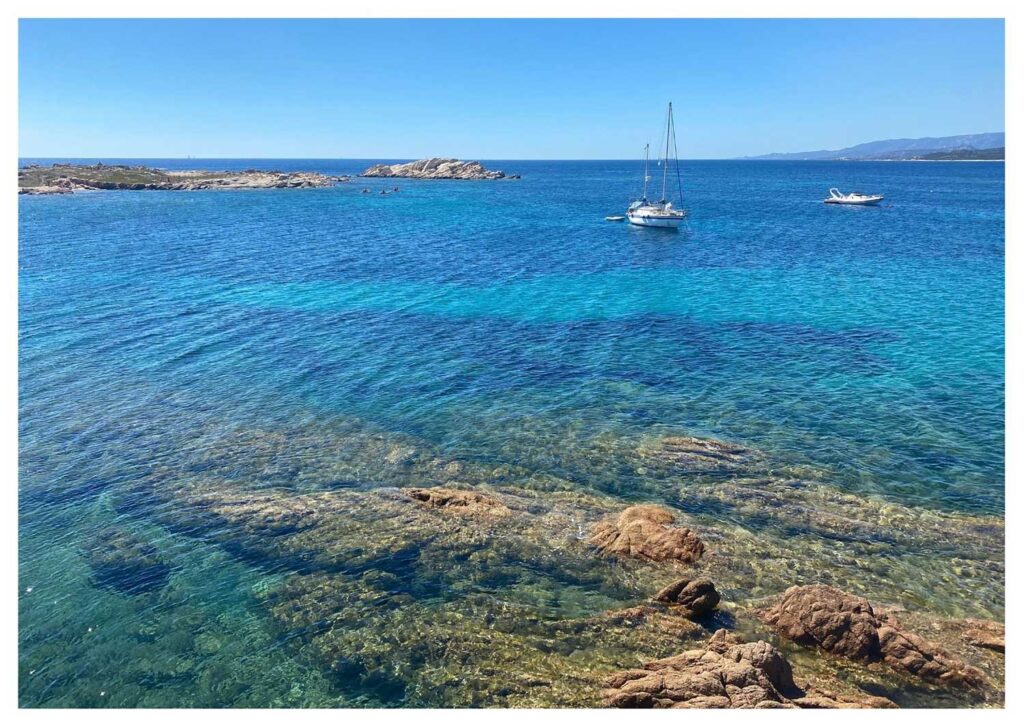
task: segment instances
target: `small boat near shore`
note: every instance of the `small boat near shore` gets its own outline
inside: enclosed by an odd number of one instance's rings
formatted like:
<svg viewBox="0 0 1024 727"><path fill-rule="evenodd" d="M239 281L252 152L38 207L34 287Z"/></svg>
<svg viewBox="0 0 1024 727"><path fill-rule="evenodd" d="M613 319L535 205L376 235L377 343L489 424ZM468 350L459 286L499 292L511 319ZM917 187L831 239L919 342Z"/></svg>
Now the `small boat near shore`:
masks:
<svg viewBox="0 0 1024 727"><path fill-rule="evenodd" d="M881 195L868 195L858 192L854 192L847 194L843 194L836 188L831 188L829 191L830 196L823 201L827 204L835 204L858 205L862 206L871 205L878 205L885 197Z"/></svg>
<svg viewBox="0 0 1024 727"><path fill-rule="evenodd" d="M648 184L651 178L649 174L649 144L644 147L644 175L643 192L641 198L633 201L628 207L626 215L630 223L638 226L676 229L686 216L685 210L675 208L667 196L667 187L670 155L675 158L676 176L680 203L682 199L681 184L678 163L678 155L675 142L675 130L671 101L668 106L668 116L666 124L664 156L661 162L663 174L662 194L659 201L650 201L647 197Z"/></svg>

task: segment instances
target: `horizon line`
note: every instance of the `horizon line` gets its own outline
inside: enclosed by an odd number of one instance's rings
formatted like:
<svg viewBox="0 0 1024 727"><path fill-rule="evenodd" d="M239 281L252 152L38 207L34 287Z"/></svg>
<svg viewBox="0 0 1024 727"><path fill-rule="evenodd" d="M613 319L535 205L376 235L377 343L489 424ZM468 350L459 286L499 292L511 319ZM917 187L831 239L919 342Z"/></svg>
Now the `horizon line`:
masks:
<svg viewBox="0 0 1024 727"><path fill-rule="evenodd" d="M74 161L97 160L140 161L230 161L234 160L259 161L353 161L370 162L394 161L401 162L432 158L450 158L462 161L505 162L640 162L640 158L497 158L475 157L322 157L300 156L278 157L238 156L136 156L94 155L88 156L36 155L18 156L19 163L25 160L65 160ZM849 162L920 161L913 159L784 159L766 157L787 155L791 153L774 153L767 155L728 157L684 157L677 160L681 162L706 161L785 162ZM1005 161L1005 159L974 160L977 161Z"/></svg>

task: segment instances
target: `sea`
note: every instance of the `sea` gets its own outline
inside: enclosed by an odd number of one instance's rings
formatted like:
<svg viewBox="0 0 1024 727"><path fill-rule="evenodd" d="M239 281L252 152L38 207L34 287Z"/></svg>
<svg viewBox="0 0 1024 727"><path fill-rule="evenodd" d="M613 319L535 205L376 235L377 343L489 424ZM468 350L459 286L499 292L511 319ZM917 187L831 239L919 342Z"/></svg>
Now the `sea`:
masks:
<svg viewBox="0 0 1024 727"><path fill-rule="evenodd" d="M716 515L687 497L686 479L657 476L616 453L661 436L691 436L736 443L771 462L768 473L796 473L870 507L989 523L1001 535L1004 506L1004 164L993 163L682 161L679 170L686 221L677 232L604 220L623 211L642 183L637 161L484 161L521 179L488 181L352 180L322 189L94 192L19 198L19 696L25 707L461 706L412 688L412 678L362 682L276 621L264 595L309 568L232 546L235 530L215 531L137 493L149 483L214 477L254 491L359 492L414 485L418 470L401 471L401 447L519 478L547 478L564 490L606 502L669 504L710 520ZM932 581L879 584L877 593L940 614L1003 618L1005 590L1000 567L973 574L971 588L952 597ZM271 169L353 176L377 160L103 159L97 161L180 169ZM578 618L629 602L628 596L573 587L573 597L498 595L544 615L560 609ZM824 205L830 187L885 195L878 208ZM134 584L103 556L120 546L148 565ZM822 556L869 584L869 568L837 543ZM895 537L871 551L895 561L911 555ZM777 546L806 535L798 521L772 532ZM957 555L944 551L934 559L937 574ZM506 564L512 581L531 564ZM450 597L469 598L465 584ZM472 704L491 706L486 692Z"/></svg>

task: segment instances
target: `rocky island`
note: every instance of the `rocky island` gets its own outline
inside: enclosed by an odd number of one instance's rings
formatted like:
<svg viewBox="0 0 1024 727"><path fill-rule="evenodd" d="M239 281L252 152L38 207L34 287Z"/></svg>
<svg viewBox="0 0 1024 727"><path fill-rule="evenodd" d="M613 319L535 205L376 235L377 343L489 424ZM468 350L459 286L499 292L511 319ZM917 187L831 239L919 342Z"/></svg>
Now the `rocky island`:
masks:
<svg viewBox="0 0 1024 727"><path fill-rule="evenodd" d="M331 176L313 172L287 172L250 169L243 171L211 171L207 170L169 171L140 166L97 164L93 165L55 164L49 167L32 165L20 168L18 178L19 194L62 194L93 190L176 190L231 189L308 188L330 187L337 183L347 181L347 177Z"/></svg>
<svg viewBox="0 0 1024 727"><path fill-rule="evenodd" d="M411 162L390 165L384 164L377 164L363 171L360 176L365 177L432 179L489 180L506 178L511 179L518 179L520 175L507 175L502 171L486 169L480 162L440 158L431 158Z"/></svg>

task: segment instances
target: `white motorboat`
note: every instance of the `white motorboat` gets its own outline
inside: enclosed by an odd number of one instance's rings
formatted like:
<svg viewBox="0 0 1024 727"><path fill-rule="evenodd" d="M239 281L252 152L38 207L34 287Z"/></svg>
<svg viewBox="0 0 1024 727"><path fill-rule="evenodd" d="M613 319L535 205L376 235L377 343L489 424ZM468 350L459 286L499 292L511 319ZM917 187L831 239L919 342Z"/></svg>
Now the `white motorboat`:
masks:
<svg viewBox="0 0 1024 727"><path fill-rule="evenodd" d="M685 210L675 208L667 198L669 163L670 154L675 160L677 185L680 199L682 198L672 105L669 102L665 141L665 153L661 164L663 168L663 181L661 198L657 201L648 200L649 166L649 144L645 146L643 194L640 199L633 200L628 207L626 215L630 223L640 226L676 229L686 216Z"/></svg>
<svg viewBox="0 0 1024 727"><path fill-rule="evenodd" d="M624 221L626 216L616 215L610 215L605 217L605 220L615 222Z"/></svg>
<svg viewBox="0 0 1024 727"><path fill-rule="evenodd" d="M881 195L868 195L857 192L853 192L848 194L842 194L836 187L829 190L830 196L823 201L828 204L867 205L876 205L885 198Z"/></svg>

